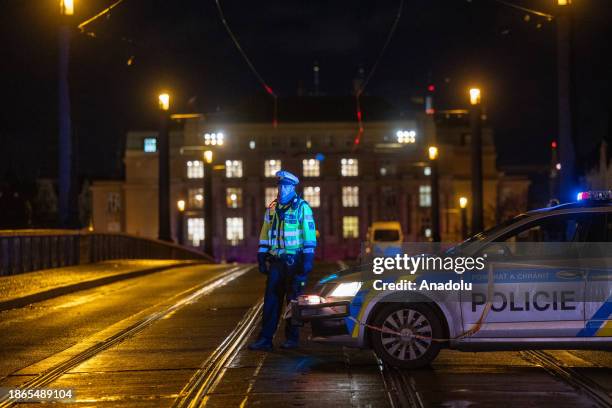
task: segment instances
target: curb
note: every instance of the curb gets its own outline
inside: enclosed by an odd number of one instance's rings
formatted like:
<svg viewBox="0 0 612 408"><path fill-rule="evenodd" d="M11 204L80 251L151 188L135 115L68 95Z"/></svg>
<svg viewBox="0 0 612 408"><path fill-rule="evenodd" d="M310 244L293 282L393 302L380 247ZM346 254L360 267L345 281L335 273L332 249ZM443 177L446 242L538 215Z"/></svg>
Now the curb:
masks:
<svg viewBox="0 0 612 408"><path fill-rule="evenodd" d="M186 266L190 266L200 264L208 264L207 262L197 261L182 262L170 265L161 266L133 271L75 283L51 289L17 298L4 301L0 301L0 312L13 309L21 308L31 304L47 300L67 294L113 283L120 281L143 276L170 269Z"/></svg>

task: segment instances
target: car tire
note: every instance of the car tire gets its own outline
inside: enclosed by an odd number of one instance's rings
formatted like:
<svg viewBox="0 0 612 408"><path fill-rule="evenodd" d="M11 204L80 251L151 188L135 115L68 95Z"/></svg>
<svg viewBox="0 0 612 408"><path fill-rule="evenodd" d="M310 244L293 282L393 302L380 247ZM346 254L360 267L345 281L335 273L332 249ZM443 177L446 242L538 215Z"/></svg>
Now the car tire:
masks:
<svg viewBox="0 0 612 408"><path fill-rule="evenodd" d="M383 306L376 314L371 324L375 327L389 330L384 332L370 328L370 333L373 347L376 354L384 362L395 367L409 369L421 368L430 364L437 356L441 348L441 342L426 339L411 337L412 333L425 337L430 337L434 339L440 339L443 335L443 329L440 320L432 308L424 303L390 303ZM396 333L403 333L403 335L395 334Z"/></svg>

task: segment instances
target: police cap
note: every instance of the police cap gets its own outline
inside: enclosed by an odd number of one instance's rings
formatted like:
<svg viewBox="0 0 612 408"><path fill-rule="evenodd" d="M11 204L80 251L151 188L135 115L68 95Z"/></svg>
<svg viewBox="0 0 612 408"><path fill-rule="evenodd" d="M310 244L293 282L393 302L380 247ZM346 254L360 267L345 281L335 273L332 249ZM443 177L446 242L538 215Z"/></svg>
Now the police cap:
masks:
<svg viewBox="0 0 612 408"><path fill-rule="evenodd" d="M300 183L298 177L287 171L281 170L276 173L276 177L279 185L293 185L295 186Z"/></svg>

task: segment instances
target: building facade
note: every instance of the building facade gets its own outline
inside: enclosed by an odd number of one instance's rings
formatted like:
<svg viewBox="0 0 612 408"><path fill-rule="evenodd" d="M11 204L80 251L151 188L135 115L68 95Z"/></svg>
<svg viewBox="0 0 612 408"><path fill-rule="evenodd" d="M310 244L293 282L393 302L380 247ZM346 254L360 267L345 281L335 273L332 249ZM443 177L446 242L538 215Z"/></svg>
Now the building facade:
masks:
<svg viewBox="0 0 612 408"><path fill-rule="evenodd" d="M431 238L431 168L427 156L427 146L436 145L439 151L441 237L444 242L461 240L461 219L459 209L459 197L470 197L470 157L468 117L463 111L427 115L419 112L410 115L388 115L384 108L378 116L372 109L364 122L363 134L356 141L357 127L353 113L332 115L327 111L317 116L311 112L307 118L325 117L318 120L305 120L302 114L260 119L233 114L223 115L202 115L180 120L178 129L171 132L171 203L185 200L185 210L180 215L176 205L172 205L173 235L180 242L177 232L183 232L182 242L201 248L204 239L203 194L204 177L212 176L213 244L216 258L225 260L254 261L257 248L259 232L265 210L276 195L275 173L282 168L301 178L300 192L313 208L319 237L317 257L332 260L354 258L358 256L369 226L373 221L396 220L401 223L406 241L425 241ZM93 186L94 229L120 231L150 237L157 237L157 157L156 132L128 132L125 156L126 179L122 182L96 182ZM484 198L485 225L492 226L509 211L519 212L526 208L528 182L525 178L507 176L497 170L495 150L491 131L485 127L483 138ZM204 174L203 152L207 150L213 151L213 170L211 175ZM521 208L504 208L508 201Z"/></svg>

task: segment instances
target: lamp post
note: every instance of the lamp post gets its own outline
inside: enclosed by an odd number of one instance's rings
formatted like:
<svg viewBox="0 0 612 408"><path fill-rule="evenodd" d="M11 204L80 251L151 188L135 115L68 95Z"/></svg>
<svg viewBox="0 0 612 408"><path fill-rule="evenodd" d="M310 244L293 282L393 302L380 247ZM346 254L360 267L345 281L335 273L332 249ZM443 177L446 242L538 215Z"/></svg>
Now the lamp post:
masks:
<svg viewBox="0 0 612 408"><path fill-rule="evenodd" d="M432 229L432 242L441 242L440 231L440 219L439 196L439 185L438 162L438 149L435 145L428 148L428 154L430 162L431 172L431 207Z"/></svg>
<svg viewBox="0 0 612 408"><path fill-rule="evenodd" d="M213 236L214 232L213 225L213 193L212 188L213 168L212 164L213 160L213 153L210 149L204 152L204 186L203 190L204 220L204 252L214 257L213 250Z"/></svg>
<svg viewBox="0 0 612 408"><path fill-rule="evenodd" d="M482 157L482 120L481 97L481 90L477 88L473 88L469 90L471 108L470 113L471 143L471 157L472 167L471 171L472 207L472 234L480 232L483 228L483 180Z"/></svg>
<svg viewBox="0 0 612 408"><path fill-rule="evenodd" d="M58 37L58 127L59 131L58 150L58 180L59 204L58 213L60 227L68 227L71 222L71 207L74 208L71 204L72 176L73 170L72 141L70 103L68 77L69 65L70 35L70 23L74 14L74 4L73 0L60 0L59 4L60 8L60 23Z"/></svg>
<svg viewBox="0 0 612 408"><path fill-rule="evenodd" d="M170 184L169 151L168 118L168 111L170 107L170 97L168 93L161 93L158 98L160 111L160 121L158 139L158 239L171 242L170 213Z"/></svg>
<svg viewBox="0 0 612 408"><path fill-rule="evenodd" d="M557 77L558 83L558 130L559 152L561 168L560 173L560 186L559 197L562 202L574 201L573 193L575 189L575 159L574 144L572 132L573 128L571 99L572 95L571 83L572 83L571 43L572 31L571 0L557 0L558 10L556 21L557 27L557 67L558 73Z"/></svg>
<svg viewBox="0 0 612 408"><path fill-rule="evenodd" d="M177 200L177 241L179 245L184 245L184 213L186 205L185 200Z"/></svg>
<svg viewBox="0 0 612 408"><path fill-rule="evenodd" d="M468 201L467 197L460 197L459 200L460 209L461 221L461 233L462 239L466 239L468 235L467 216L467 207Z"/></svg>

